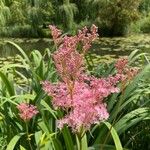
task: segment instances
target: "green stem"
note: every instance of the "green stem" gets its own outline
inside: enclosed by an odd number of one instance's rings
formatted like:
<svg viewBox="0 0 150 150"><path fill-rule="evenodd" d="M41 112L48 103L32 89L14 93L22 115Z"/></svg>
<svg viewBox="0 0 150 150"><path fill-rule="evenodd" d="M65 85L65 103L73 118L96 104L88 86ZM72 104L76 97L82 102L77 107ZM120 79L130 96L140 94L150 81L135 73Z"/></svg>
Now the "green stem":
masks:
<svg viewBox="0 0 150 150"><path fill-rule="evenodd" d="M88 148L86 135L85 131L83 127L81 127L80 132L79 131L76 135L77 147L78 150L87 150Z"/></svg>
<svg viewBox="0 0 150 150"><path fill-rule="evenodd" d="M29 123L25 122L26 128L27 138L30 148L30 150L33 150L30 140L29 133L28 124Z"/></svg>
<svg viewBox="0 0 150 150"><path fill-rule="evenodd" d="M78 150L82 150L82 138L80 134L77 134L77 140Z"/></svg>

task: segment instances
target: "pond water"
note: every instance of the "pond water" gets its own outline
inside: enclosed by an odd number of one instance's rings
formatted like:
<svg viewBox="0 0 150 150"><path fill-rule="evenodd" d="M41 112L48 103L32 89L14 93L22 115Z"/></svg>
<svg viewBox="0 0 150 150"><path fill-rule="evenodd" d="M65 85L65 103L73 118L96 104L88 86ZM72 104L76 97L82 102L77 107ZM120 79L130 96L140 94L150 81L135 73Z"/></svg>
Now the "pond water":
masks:
<svg viewBox="0 0 150 150"><path fill-rule="evenodd" d="M51 48L52 42L52 40L48 39L25 39L27 38L21 39L15 39L11 38L9 39L0 39L0 56L3 57L16 56L14 55L19 54L18 50L15 50L17 49L13 46L7 43L7 41L11 41L17 44L28 54L31 54L29 53L33 50L38 50L42 52L46 49L44 48Z"/></svg>
<svg viewBox="0 0 150 150"><path fill-rule="evenodd" d="M150 54L150 35L133 35L135 36L131 36L122 38L101 38L93 44L93 45L90 51L93 57L98 59L98 61L110 61L117 58L121 56L125 56L129 55L132 51L138 49L140 53L141 52L146 52ZM6 57L14 56L15 54L19 53L16 49L16 48L10 45L5 43L6 40L15 42L17 44L23 49L24 49L27 54L28 54L33 50L35 49L40 51L42 52L47 48L51 49L52 47L52 40L50 39L14 39L10 38L12 39L0 39L0 59L2 59Z"/></svg>

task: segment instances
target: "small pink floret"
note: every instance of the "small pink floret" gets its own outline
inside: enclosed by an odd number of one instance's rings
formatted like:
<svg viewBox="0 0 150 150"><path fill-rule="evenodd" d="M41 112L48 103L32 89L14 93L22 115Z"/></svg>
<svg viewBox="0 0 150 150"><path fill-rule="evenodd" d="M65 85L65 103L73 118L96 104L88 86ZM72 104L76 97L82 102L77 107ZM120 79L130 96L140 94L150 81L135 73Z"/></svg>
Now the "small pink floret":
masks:
<svg viewBox="0 0 150 150"><path fill-rule="evenodd" d="M37 107L33 105L26 103L22 103L17 106L17 107L19 111L19 114L22 120L23 119L25 121L29 121L32 117L33 119L33 115L34 117L38 112Z"/></svg>
<svg viewBox="0 0 150 150"><path fill-rule="evenodd" d="M131 80L138 74L139 70L138 68L134 67L130 67L128 64L128 60L125 56L125 58L122 58L118 59L116 63L115 62L115 66L117 70L118 76L120 76L121 81L126 82Z"/></svg>

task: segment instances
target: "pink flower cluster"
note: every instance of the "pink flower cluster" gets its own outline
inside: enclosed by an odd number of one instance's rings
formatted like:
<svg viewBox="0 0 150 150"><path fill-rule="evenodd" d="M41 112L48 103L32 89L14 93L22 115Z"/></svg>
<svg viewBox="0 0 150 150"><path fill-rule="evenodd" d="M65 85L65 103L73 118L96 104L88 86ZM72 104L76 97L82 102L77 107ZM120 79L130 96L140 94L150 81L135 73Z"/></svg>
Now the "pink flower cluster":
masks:
<svg viewBox="0 0 150 150"><path fill-rule="evenodd" d="M122 81L126 83L131 80L136 76L139 71L140 70L136 67L130 67L128 64L128 59L126 58L122 58L118 59L115 65L115 66L117 70L118 76L119 74L121 78L121 82Z"/></svg>
<svg viewBox="0 0 150 150"><path fill-rule="evenodd" d="M80 82L76 81L74 85L72 96L71 98L70 95L67 89L68 89L67 85L63 82L61 82L58 84L52 84L47 81L43 82L43 88L46 93L48 93L48 95L53 97L53 105L56 109L58 107L63 109L66 110L66 114L67 113L65 117L59 121L58 122L58 128L62 128L64 124L66 124L71 127L72 127L73 131L75 131L79 132L81 127L84 127L84 129L89 129L91 125L100 121L105 120L109 117L109 115L107 111L106 105L103 100L106 97L112 93L119 92L119 89L115 86L118 81L117 77L111 77L98 79L94 77L92 77L92 79L87 80L83 82ZM68 113L67 111L68 109L69 111Z"/></svg>
<svg viewBox="0 0 150 150"><path fill-rule="evenodd" d="M115 65L116 68L118 73L121 74L123 74L124 70L124 68L126 68L128 63L128 59L125 57L126 58L122 58L118 59Z"/></svg>
<svg viewBox="0 0 150 150"><path fill-rule="evenodd" d="M84 72L84 67L83 58L85 53L90 47L93 40L97 38L97 27L93 24L89 32L86 27L79 31L79 33L75 36L69 36L71 37L66 36L61 39L62 43L58 44L58 50L53 54L55 64L58 71L62 79L59 83L53 84L47 81L43 81L43 89L48 95L53 97L52 103L55 108L62 108L66 113L65 117L58 121L58 128L62 128L64 124L66 124L73 129L72 130L79 133L82 127L85 130L89 129L91 125L104 120L108 119L109 115L107 111L107 106L105 102L104 103L104 98L108 97L112 93L120 92L116 85L120 79L120 76L116 75L114 76L110 76L107 78L98 78L91 76L87 76ZM53 33L59 31L56 27L51 27ZM78 46L79 44L82 48L79 53ZM53 36L55 42L58 39ZM59 35L59 33L55 33L55 35Z"/></svg>
<svg viewBox="0 0 150 150"><path fill-rule="evenodd" d="M52 29L52 34L54 42L57 43L58 47L58 50L54 53L53 57L55 62L56 67L60 75L64 82L67 82L72 80L76 80L80 75L83 69L83 57L85 53L91 46L92 41L96 39L98 35L97 32L97 27L94 25L93 24L89 33L88 30L85 26L82 31L81 29L78 34L79 35L71 36L60 37L61 33L59 29L58 29L54 26L50 26L51 31ZM80 44L82 48L80 51L80 54L77 50L77 48ZM57 40L61 41L61 43L58 44ZM61 40L60 39L61 37Z"/></svg>
<svg viewBox="0 0 150 150"><path fill-rule="evenodd" d="M19 114L22 120L23 119L24 121L28 121L34 116L38 113L37 107L33 105L26 103L22 103L17 106L17 107L19 111Z"/></svg>
<svg viewBox="0 0 150 150"><path fill-rule="evenodd" d="M61 42L61 38L58 37L62 34L61 31L62 30L57 29L55 26L49 25L49 27L51 30L51 32L54 42L56 45L60 43Z"/></svg>

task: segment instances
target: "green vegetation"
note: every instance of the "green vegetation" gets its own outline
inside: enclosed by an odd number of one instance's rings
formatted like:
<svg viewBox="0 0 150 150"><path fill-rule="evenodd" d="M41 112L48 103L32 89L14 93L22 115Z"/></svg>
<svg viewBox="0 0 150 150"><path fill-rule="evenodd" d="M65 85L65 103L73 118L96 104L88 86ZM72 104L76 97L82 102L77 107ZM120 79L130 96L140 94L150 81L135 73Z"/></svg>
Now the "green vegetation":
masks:
<svg viewBox="0 0 150 150"><path fill-rule="evenodd" d="M0 0L0 95L0 150L146 150L150 149L150 77L149 79L150 71L150 35L144 33L150 33L150 0ZM85 104L89 99L91 100L90 107L98 104L99 97L92 97L95 93L89 92L92 87L92 79L104 78L111 77L107 80L112 80L115 74L118 73L116 77L123 78L117 84L115 89L117 92L104 97L101 103L105 103L110 117L105 121L99 121L95 124L91 125L90 129L86 132L81 124L78 132L73 132L70 127L64 126L62 129L58 128L58 120L70 113L74 109L72 104L65 111L65 108L54 108L54 102L55 96L62 92L63 98L63 91L67 91L67 96L70 94L73 101L74 81L78 81L72 74L74 66L78 61L69 61L72 63L65 63L64 58L60 55L64 64L58 61L57 66L55 66L53 52L60 46L63 52L67 51L66 45L53 45L49 25L56 25L66 33L61 36L56 37L61 41L67 34L69 45L74 45L69 40L74 40L71 35L75 35L80 28L85 26L89 29L92 24L96 25L101 38L96 40L91 47L91 50L85 56L85 68L84 73L93 78L85 76L78 80L86 84L86 93L79 88L77 97L83 94L82 100L85 96ZM49 80L52 84L56 84L62 83L59 75L59 64L63 69L62 73L65 77L66 66L69 66L70 71L68 76L71 82L66 82L69 87L65 86L61 89L57 88L53 91L54 97L48 96L42 88L42 81ZM29 119L23 119L18 106L23 103L30 104L37 107L38 113ZM122 73L117 72L115 63L118 58L123 56L128 56L128 67L124 69ZM89 35L87 33L83 36L85 41L76 39L78 49L82 49L82 46L90 46L87 39ZM69 60L75 60L77 53L68 56ZM125 74L128 76L124 78L118 76ZM81 62L78 58L80 68L82 68ZM94 113L100 112L95 108ZM109 92L102 87L102 91ZM78 56L83 56L81 51ZM107 82L102 84L107 86ZM113 84L114 80L109 83ZM129 76L130 80L126 80ZM80 103L79 107L84 103Z"/></svg>
<svg viewBox="0 0 150 150"><path fill-rule="evenodd" d="M115 0L63 0L55 1L57 0L0 0L0 36L3 37L48 37L49 35L48 24L54 24L58 26L70 34L74 34L78 28L85 25L89 26L94 23L99 27L99 31L101 35L106 36L121 36L126 34L130 32L140 32L149 33L150 29L149 30L150 19L149 15L150 11L150 4L149 0Z"/></svg>
<svg viewBox="0 0 150 150"><path fill-rule="evenodd" d="M44 80L48 80L52 82L57 82L58 78L51 56L51 52L49 49L45 49L44 56L37 50L32 51L30 56L27 56L25 52L19 46L11 42L7 42L16 48L20 54L15 58L16 60L11 64L5 63L0 69L0 136L1 140L0 147L1 150L7 149L8 150L18 149L29 150L30 148L27 140L30 140L33 149L48 150L52 149L59 150L71 150L76 149L76 139L71 130L65 127L62 131L56 129L56 120L62 116L62 112L56 111L51 104L51 98L43 92L40 82ZM106 149L114 149L121 150L123 146L125 150L129 148L134 150L139 149L144 150L149 148L149 121L150 104L149 97L150 93L149 88L149 82L150 65L147 58L144 65L141 65L141 70L137 76L126 87L123 93L114 94L106 99L110 116L108 122L106 122L93 126L91 131L86 134L82 140L82 147L86 150L88 145L89 149L93 150ZM22 102L28 102L37 106L40 113L33 119L28 122L29 133L27 138L25 124L19 117L16 105ZM96 70L91 70L91 73L96 76L107 76L114 73L114 63L99 65ZM133 51L129 57L129 63L133 65L136 63L137 59L146 58L145 54L137 54L137 51Z"/></svg>

